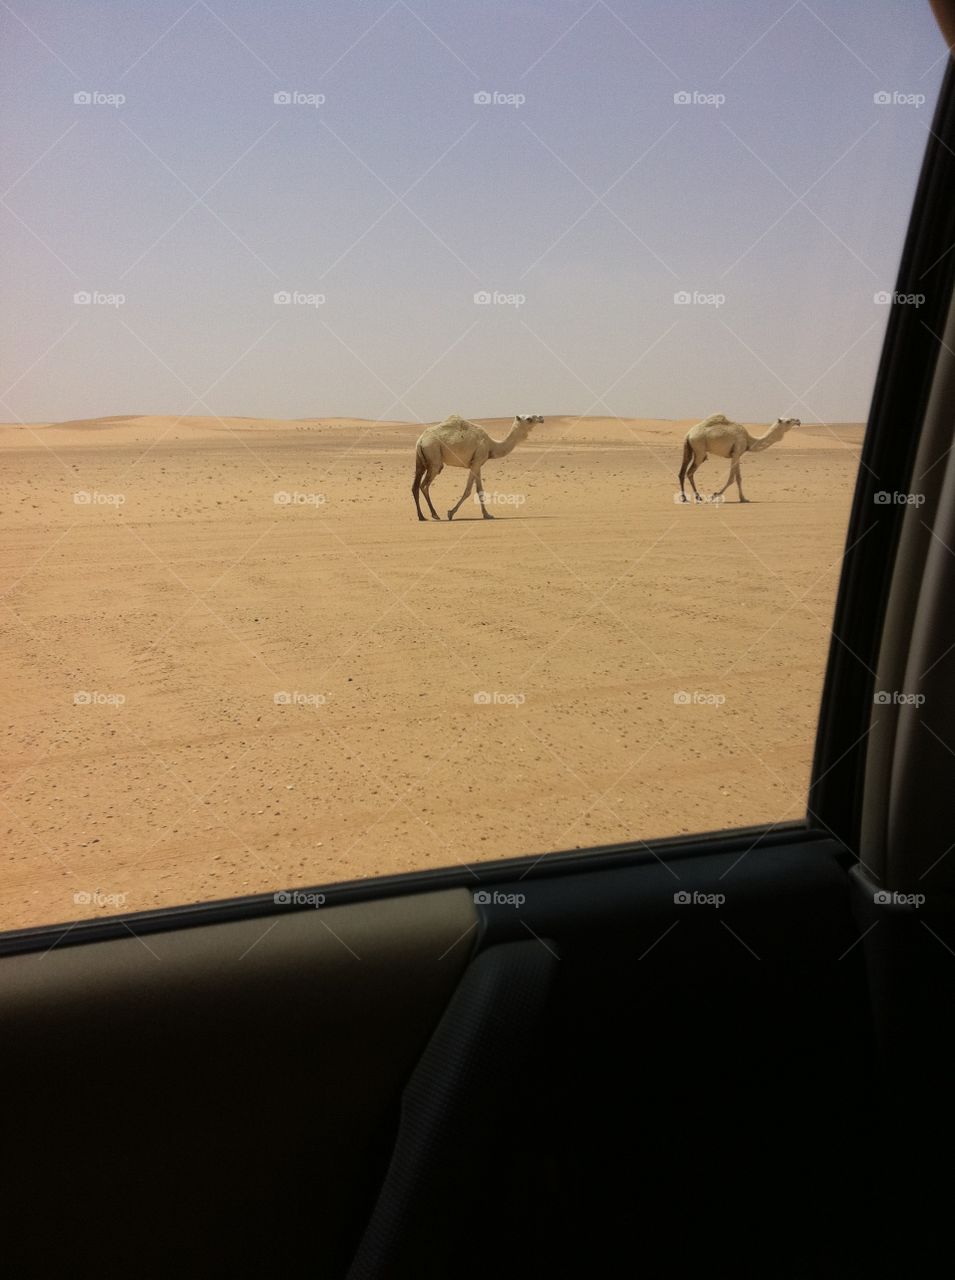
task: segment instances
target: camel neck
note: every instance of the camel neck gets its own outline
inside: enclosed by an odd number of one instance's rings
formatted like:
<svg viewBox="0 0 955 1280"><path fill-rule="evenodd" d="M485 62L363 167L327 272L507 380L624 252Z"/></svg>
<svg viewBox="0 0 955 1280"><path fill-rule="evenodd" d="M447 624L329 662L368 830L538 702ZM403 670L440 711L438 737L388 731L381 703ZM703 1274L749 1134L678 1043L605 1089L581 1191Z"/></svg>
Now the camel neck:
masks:
<svg viewBox="0 0 955 1280"><path fill-rule="evenodd" d="M762 436L753 436L748 433L749 441L749 451L760 451L774 444L780 437L781 433L772 428Z"/></svg>
<svg viewBox="0 0 955 1280"><path fill-rule="evenodd" d="M503 440L494 442L490 457L499 458L507 455L526 437L528 429L524 424L514 423L507 436Z"/></svg>

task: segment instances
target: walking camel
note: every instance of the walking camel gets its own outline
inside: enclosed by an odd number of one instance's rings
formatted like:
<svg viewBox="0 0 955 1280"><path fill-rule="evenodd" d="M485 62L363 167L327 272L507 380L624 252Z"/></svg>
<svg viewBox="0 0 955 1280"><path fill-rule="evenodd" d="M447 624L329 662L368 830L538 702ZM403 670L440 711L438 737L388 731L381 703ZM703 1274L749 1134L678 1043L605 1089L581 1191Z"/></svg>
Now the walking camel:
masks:
<svg viewBox="0 0 955 1280"><path fill-rule="evenodd" d="M469 471L466 487L459 501L448 511L447 517L450 522L476 484L483 518L493 519L486 506L481 470L486 460L504 457L526 438L535 425L545 421L541 415L515 416L509 433L502 441L495 440L481 427L454 414L441 423L427 428L417 440L415 474L412 490L419 520L424 521L419 499L419 490L424 496L434 520L441 520L430 499L430 485L446 465L464 468Z"/></svg>
<svg viewBox="0 0 955 1280"><path fill-rule="evenodd" d="M802 425L798 418L778 419L763 436L753 436L743 425L730 421L722 413L710 416L690 429L685 439L682 464L679 475L682 502L688 501L684 488L684 478L689 481L697 501L703 500L697 489L694 474L710 454L730 459L730 470L726 483L713 497L720 497L735 479L741 503L750 501L743 496L740 474L740 460L745 453L764 450L782 438L792 427Z"/></svg>

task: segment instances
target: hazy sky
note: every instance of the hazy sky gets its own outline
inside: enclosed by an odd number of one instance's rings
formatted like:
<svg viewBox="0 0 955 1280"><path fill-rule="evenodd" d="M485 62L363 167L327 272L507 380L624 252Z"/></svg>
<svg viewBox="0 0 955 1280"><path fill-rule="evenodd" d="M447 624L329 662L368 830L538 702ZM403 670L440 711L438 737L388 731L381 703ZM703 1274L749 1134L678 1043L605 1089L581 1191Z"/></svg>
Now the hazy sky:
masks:
<svg viewBox="0 0 955 1280"><path fill-rule="evenodd" d="M3 9L3 315L0 419L43 421L126 413L439 418L454 410L473 417L529 412L691 417L718 411L756 422L796 413L805 420L864 419L888 311L873 296L891 290L944 63L944 46L927 5L916 0L642 0L325 0L197 0L15 0ZM125 296L123 304L74 302L80 293ZM282 291L325 301L275 303ZM126 99L73 102L82 93ZM274 102L282 92L312 101Z"/></svg>

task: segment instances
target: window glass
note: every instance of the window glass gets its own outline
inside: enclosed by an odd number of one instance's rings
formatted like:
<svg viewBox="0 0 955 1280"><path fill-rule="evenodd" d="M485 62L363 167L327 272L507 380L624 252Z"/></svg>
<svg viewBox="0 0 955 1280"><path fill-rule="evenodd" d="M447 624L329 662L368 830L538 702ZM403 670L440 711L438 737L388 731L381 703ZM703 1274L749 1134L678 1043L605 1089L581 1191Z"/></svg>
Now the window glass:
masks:
<svg viewBox="0 0 955 1280"><path fill-rule="evenodd" d="M81 6L54 0L8 17L4 83L3 544L3 927L10 928L373 876L802 818L847 519L880 346L894 297L896 270L946 53L927 4L801 2L775 14L759 3L404 3L330 4Z"/></svg>

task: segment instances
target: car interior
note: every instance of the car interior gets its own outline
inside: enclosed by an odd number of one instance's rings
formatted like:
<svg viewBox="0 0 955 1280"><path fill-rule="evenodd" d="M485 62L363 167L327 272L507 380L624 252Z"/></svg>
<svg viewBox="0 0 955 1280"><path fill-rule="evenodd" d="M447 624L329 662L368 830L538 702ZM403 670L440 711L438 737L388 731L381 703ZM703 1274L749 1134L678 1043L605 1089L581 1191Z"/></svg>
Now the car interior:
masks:
<svg viewBox="0 0 955 1280"><path fill-rule="evenodd" d="M941 1275L952 1259L948 1128L952 1111L947 1065L955 994L955 824L947 791L955 778L955 198L955 76L949 66L927 145L895 288L925 295L921 308L893 305L876 380L849 524L804 821L604 847L311 887L278 900L270 893L0 935L0 1000L5 1088L5 1268L9 1275L306 1276L337 1278L666 1274L775 1278ZM885 491L926 495L920 505L877 501ZM677 909L722 895L721 911ZM923 698L881 700L883 689Z"/></svg>

